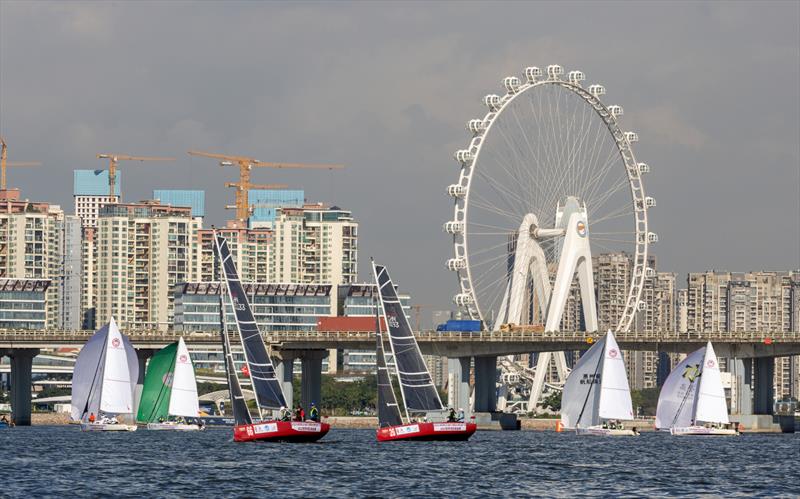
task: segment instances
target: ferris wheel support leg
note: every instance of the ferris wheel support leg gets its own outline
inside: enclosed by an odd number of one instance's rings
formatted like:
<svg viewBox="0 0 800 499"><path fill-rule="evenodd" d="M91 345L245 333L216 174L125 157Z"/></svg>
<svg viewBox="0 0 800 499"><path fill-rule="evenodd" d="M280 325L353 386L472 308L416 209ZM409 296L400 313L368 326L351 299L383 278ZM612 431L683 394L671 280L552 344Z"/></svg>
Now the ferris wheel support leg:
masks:
<svg viewBox="0 0 800 499"><path fill-rule="evenodd" d="M538 405L542 395L546 375L549 370L552 353L550 352L541 352L538 356L535 371L528 404L528 410L531 412L535 412L535 410Z"/></svg>

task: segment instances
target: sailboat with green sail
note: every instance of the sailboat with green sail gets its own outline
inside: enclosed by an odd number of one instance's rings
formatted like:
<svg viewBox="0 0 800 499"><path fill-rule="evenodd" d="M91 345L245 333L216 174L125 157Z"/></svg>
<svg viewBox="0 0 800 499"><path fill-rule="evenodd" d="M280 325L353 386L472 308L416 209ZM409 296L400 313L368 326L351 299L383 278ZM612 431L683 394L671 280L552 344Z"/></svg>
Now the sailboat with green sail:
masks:
<svg viewBox="0 0 800 499"><path fill-rule="evenodd" d="M141 399L137 416L138 423L147 425L147 429L154 430L196 431L203 428L192 421L199 416L199 409L196 380L193 365L183 338L173 343L158 351L150 360L147 367Z"/></svg>

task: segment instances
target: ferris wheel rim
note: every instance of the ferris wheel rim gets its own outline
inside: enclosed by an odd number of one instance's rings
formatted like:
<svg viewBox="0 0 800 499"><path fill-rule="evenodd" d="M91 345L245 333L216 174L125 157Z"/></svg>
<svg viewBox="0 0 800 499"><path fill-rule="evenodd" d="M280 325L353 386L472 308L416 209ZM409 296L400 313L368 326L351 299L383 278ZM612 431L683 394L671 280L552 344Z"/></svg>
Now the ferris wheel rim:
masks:
<svg viewBox="0 0 800 499"><path fill-rule="evenodd" d="M541 80L531 79L515 88L507 84L508 93L501 97L489 95L484 99L490 110L482 118L480 131L474 133L467 150L471 156L465 161L461 161L458 186L463 187L463 195L455 197L453 222L458 225L453 226L454 268L458 278L461 293L455 298L457 304L467 310L471 318L480 320L487 324L473 281L468 239L469 233L468 218L473 177L479 168L479 161L485 140L500 117L518 97L536 88L551 85L565 89L583 100L603 122L615 146L626 172L630 192L634 222L634 244L633 265L624 311L617 325L617 330L628 330L640 303L645 280L647 276L647 258L651 235L648 230L647 203L642 175L629 138L621 128L616 115L593 93L582 87L579 82L565 81L556 76ZM489 102L491 97L498 97L493 107ZM459 304L459 296L465 297Z"/></svg>

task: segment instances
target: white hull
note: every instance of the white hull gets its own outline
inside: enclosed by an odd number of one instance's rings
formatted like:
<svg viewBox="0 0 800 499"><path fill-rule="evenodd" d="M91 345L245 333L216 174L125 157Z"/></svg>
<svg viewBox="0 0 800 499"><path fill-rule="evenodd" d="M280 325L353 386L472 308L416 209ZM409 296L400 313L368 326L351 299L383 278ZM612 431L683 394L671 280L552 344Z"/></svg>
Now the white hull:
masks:
<svg viewBox="0 0 800 499"><path fill-rule="evenodd" d="M81 430L84 431L137 431L137 425L131 425L116 423L117 424L103 423L81 423Z"/></svg>
<svg viewBox="0 0 800 499"><path fill-rule="evenodd" d="M635 436L639 434L630 429L616 429L604 428L601 426L594 426L586 428L576 428L576 435L610 436Z"/></svg>
<svg viewBox="0 0 800 499"><path fill-rule="evenodd" d="M199 431L203 429L199 425L195 424L183 424L167 422L162 423L148 423L146 427L149 430L160 430L183 431Z"/></svg>
<svg viewBox="0 0 800 499"><path fill-rule="evenodd" d="M702 426L692 426L688 427L678 427L670 428L670 433L675 436L706 435L734 436L739 434L736 430L728 428L709 428Z"/></svg>

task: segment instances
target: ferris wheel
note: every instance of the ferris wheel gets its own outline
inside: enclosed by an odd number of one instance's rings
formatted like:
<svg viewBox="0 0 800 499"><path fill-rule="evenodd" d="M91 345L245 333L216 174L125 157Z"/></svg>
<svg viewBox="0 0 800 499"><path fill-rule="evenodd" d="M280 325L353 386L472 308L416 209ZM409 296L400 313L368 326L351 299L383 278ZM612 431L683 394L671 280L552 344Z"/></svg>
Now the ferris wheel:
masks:
<svg viewBox="0 0 800 499"><path fill-rule="evenodd" d="M454 153L460 167L458 182L447 187L455 205L453 219L444 224L445 231L453 236L455 256L447 261L447 268L457 274L460 290L453 301L473 319L482 320L486 329L495 330L505 323L522 324L542 323L548 331L559 330L563 314L576 287L583 311L583 324L588 332L598 330L592 255L625 253L630 262L624 275L616 275L616 295L625 297L603 305L604 326L627 331L637 311L645 309L640 300L645 279L655 273L647 265L648 246L658 240L657 234L648 231L647 211L657 203L645 194L642 176L650 171L648 164L637 162L632 149L638 134L620 129L621 106L603 104L604 86L597 84L584 86L585 75L580 71L565 72L563 66L551 65L544 71L536 67L526 67L523 81L513 75L503 79L505 95L488 95L482 100L489 112L481 119L469 120L467 128L473 134L468 147Z"/></svg>

